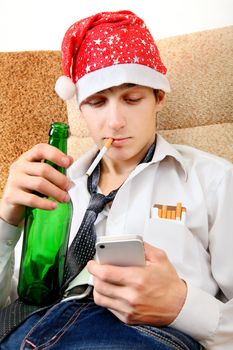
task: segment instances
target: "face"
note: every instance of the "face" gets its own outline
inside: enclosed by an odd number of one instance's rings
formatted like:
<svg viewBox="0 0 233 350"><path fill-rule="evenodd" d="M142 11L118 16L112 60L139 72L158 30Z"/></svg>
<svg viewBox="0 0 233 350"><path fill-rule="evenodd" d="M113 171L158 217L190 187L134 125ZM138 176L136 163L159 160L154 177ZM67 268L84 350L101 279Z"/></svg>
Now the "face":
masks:
<svg viewBox="0 0 233 350"><path fill-rule="evenodd" d="M81 115L85 120L91 136L100 149L109 137L113 138L113 143L105 156L115 162L122 162L126 161L136 163L141 160L154 140L155 136L155 119L156 113L162 109L164 98L164 93L160 90L156 99L153 89L137 85L124 84L120 86L108 89L95 94L87 98L80 106Z"/></svg>

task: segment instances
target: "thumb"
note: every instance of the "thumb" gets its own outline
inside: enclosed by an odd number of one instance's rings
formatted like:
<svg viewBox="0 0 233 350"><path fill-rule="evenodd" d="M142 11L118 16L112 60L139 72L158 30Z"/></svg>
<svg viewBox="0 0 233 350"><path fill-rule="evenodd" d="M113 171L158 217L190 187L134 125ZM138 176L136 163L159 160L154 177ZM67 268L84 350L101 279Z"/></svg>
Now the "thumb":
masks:
<svg viewBox="0 0 233 350"><path fill-rule="evenodd" d="M163 256L164 258L165 253L164 251L151 245L148 243L144 242L145 256L147 262L158 262Z"/></svg>

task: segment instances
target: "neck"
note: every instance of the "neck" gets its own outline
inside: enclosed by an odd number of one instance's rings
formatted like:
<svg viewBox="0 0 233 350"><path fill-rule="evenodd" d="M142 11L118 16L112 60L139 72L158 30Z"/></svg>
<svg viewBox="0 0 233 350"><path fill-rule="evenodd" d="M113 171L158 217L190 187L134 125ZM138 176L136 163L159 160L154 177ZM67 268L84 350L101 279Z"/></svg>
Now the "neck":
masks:
<svg viewBox="0 0 233 350"><path fill-rule="evenodd" d="M106 174L111 175L120 176L129 175L136 167L142 160L144 158L152 144L154 143L154 139L153 139L134 156L125 160L121 160L115 159L108 157L108 154L104 156L101 162L101 174L104 175Z"/></svg>
<svg viewBox="0 0 233 350"><path fill-rule="evenodd" d="M106 159L102 159L101 164L101 174L104 175L113 175L117 176L118 175L120 176L131 173L134 170L138 163L125 161L115 161L106 157Z"/></svg>
<svg viewBox="0 0 233 350"><path fill-rule="evenodd" d="M126 180L130 174L146 155L150 147L154 143L154 139L152 142L145 147L135 156L131 158L126 160L118 161L112 159L106 156L102 159L100 166L101 166L101 170L100 174L99 185L102 191L102 193L107 194L111 191L115 189L120 187Z"/></svg>

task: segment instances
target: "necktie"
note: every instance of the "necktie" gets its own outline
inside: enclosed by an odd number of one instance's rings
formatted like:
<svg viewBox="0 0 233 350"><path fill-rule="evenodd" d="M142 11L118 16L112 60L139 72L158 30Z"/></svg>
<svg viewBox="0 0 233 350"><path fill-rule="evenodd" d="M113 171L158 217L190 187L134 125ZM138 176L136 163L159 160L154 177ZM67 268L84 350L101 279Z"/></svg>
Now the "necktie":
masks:
<svg viewBox="0 0 233 350"><path fill-rule="evenodd" d="M87 209L84 216L77 234L74 239L68 251L65 268L64 279L64 284L63 288L84 268L88 261L94 257L95 253L95 249L96 235L94 225L96 219L98 215L104 208L107 204L114 200L116 194L118 189L112 191L106 196L102 194L97 192L98 185L100 173L100 165L97 166L90 176L88 177L87 184L88 190L91 195L90 201Z"/></svg>

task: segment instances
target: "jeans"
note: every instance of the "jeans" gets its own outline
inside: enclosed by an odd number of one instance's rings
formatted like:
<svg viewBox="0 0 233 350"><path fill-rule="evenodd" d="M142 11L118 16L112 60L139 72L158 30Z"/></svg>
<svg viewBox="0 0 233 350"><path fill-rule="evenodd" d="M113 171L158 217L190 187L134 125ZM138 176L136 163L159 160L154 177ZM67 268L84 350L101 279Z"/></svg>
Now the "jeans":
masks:
<svg viewBox="0 0 233 350"><path fill-rule="evenodd" d="M190 337L170 327L163 327L159 328L151 326L131 326L123 323L108 310L97 305L92 301L82 301L73 300L61 303L55 305L47 311L39 312L35 313L29 317L0 343L0 350L29 350L34 349L65 350L150 350L154 349L165 350L196 350L201 349L200 345Z"/></svg>

